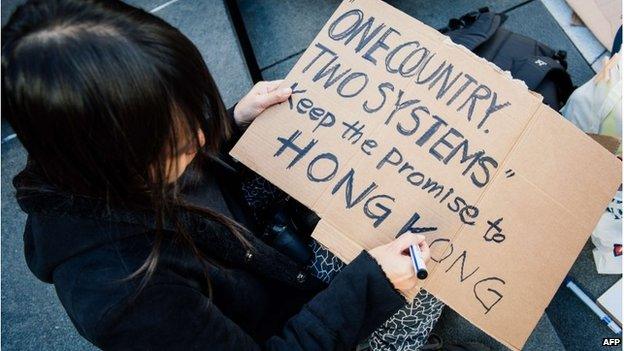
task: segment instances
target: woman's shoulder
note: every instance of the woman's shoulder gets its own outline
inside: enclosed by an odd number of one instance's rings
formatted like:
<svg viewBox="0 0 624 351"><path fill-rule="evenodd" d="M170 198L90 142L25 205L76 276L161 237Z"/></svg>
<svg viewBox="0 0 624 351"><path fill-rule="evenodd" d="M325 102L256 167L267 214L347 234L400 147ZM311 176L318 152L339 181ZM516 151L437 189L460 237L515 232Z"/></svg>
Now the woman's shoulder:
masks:
<svg viewBox="0 0 624 351"><path fill-rule="evenodd" d="M68 260L56 268L53 275L53 282L59 298L75 326L83 335L94 343L109 331L110 326L118 324L120 320L131 314L138 300L165 291L179 290L191 292L198 295L202 294L198 286L189 277L175 273L175 269L167 261L167 268L158 268L145 286L141 286L143 274L131 279L132 274L142 266L150 249L143 238L138 236L98 247ZM158 306L156 302L149 310L153 318L159 318ZM162 295L159 300L166 295Z"/></svg>

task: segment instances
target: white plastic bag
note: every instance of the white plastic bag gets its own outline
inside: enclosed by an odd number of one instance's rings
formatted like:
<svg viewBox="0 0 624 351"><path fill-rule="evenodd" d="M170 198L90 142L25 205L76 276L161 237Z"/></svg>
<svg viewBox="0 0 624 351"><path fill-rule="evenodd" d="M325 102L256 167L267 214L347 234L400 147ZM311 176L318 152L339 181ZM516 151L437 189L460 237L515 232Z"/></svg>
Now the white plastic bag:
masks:
<svg viewBox="0 0 624 351"><path fill-rule="evenodd" d="M618 191L599 221L591 236L594 246L593 253L594 259L598 273L603 274L622 274L622 192Z"/></svg>
<svg viewBox="0 0 624 351"><path fill-rule="evenodd" d="M601 71L590 80L574 91L565 105L560 111L563 116L585 132L610 136L622 141L622 113L621 109L622 97L622 83L620 61L620 54L618 53L606 61ZM621 155L621 145L616 154Z"/></svg>

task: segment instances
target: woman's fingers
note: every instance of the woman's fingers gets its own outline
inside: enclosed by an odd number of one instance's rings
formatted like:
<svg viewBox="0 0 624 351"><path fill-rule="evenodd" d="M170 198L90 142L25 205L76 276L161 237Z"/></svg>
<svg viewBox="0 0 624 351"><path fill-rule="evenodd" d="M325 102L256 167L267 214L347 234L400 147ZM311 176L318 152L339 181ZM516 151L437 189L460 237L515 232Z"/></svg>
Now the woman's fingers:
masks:
<svg viewBox="0 0 624 351"><path fill-rule="evenodd" d="M377 247L369 251L370 255L377 261L388 278L395 288L404 293L408 292L415 287L418 281L414 272L411 258L405 254L406 249L411 245L417 245L420 247L421 242L426 245L424 236L408 233L403 235L391 242Z"/></svg>
<svg viewBox="0 0 624 351"><path fill-rule="evenodd" d="M421 253L421 255L424 261L425 261L429 260L431 256L430 249L430 248L426 241L423 240L420 244L419 242L419 246Z"/></svg>
<svg viewBox="0 0 624 351"><path fill-rule="evenodd" d="M423 235L417 234L405 233L395 240L397 246L397 250L403 252L408 249L410 245L414 245L420 249L423 260L428 260L430 256L430 252L429 247Z"/></svg>
<svg viewBox="0 0 624 351"><path fill-rule="evenodd" d="M266 92L269 93L276 90L280 85L283 81L283 79L278 80L268 81L265 83L267 83Z"/></svg>
<svg viewBox="0 0 624 351"><path fill-rule="evenodd" d="M280 103L284 101L290 96L291 92L291 88L280 88L280 84L284 81L282 80L264 81L258 82L254 87L258 96L257 100L258 106L261 111L275 104Z"/></svg>
<svg viewBox="0 0 624 351"><path fill-rule="evenodd" d="M291 94L291 88L279 88L258 96L259 107L263 110L275 104L280 103L286 100Z"/></svg>
<svg viewBox="0 0 624 351"><path fill-rule="evenodd" d="M252 89L256 94L260 95L264 94L269 93L277 89L283 81L283 79L279 79L281 80L265 81L261 81L255 84L253 88Z"/></svg>
<svg viewBox="0 0 624 351"><path fill-rule="evenodd" d="M406 249L411 245L420 246L420 243L425 242L425 238L423 235L417 234L405 233L398 237L395 241L398 250L402 251Z"/></svg>
<svg viewBox="0 0 624 351"><path fill-rule="evenodd" d="M250 123L267 108L275 104L283 102L291 95L291 89L287 87L280 88L280 85L284 80L276 80L274 81L264 81L256 83L252 88L236 105L234 109L234 119L237 125L244 126Z"/></svg>

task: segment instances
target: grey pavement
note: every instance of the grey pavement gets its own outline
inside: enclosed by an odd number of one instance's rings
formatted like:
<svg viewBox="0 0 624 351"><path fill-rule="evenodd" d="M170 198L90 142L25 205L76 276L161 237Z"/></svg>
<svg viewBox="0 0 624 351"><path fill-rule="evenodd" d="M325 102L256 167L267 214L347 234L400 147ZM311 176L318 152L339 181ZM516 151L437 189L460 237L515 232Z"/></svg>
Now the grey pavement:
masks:
<svg viewBox="0 0 624 351"><path fill-rule="evenodd" d="M16 139L2 144L1 157L1 193L2 201L1 256L2 348L6 350L83 350L94 349L92 345L80 337L65 314L52 286L39 282L28 270L23 257L22 234L25 216L16 205L11 180L25 163L26 153ZM239 0L238 2L257 62L265 79L278 79L284 77L338 5L338 0L297 1L293 0ZM230 20L223 2L218 0L126 0L131 4L149 11L156 9L155 14L175 25L197 45L214 77L226 104L230 107L248 90L252 83ZM504 26L511 30L537 39L556 49L568 51L569 70L575 84L581 84L594 75L590 65L539 0L411 0L388 0L389 3L432 27L438 28L446 25L448 19L488 5L493 11L504 12L510 17ZM574 297L564 289L560 289L528 341L525 350L596 350L602 337L610 336L608 330ZM506 349L451 310L446 308L434 331L448 341L478 341L498 350ZM592 294L598 297L621 276L600 276L596 274L591 253L592 244L588 242L569 274ZM1 18L4 25L15 7L21 0L2 0ZM2 138L13 133L3 120Z"/></svg>
<svg viewBox="0 0 624 351"><path fill-rule="evenodd" d="M2 146L1 169L1 211L2 215L1 236L1 264L2 268L1 291L2 314L1 319L1 349L6 350L82 350L96 349L77 333L63 309L52 285L46 284L36 279L27 268L23 253L22 235L26 215L16 205L11 181L14 176L25 165L25 151L16 141Z"/></svg>

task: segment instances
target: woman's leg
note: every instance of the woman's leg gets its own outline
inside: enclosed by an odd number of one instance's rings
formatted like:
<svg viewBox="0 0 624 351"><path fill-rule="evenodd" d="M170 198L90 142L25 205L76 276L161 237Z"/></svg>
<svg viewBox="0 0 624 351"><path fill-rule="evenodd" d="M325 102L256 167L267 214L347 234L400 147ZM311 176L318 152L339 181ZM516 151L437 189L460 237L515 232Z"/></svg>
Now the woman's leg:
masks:
<svg viewBox="0 0 624 351"><path fill-rule="evenodd" d="M430 333L441 314L444 304L432 295L422 289L411 303L406 305L398 311L381 326L373 332L370 338L371 350L417 350L426 343Z"/></svg>
<svg viewBox="0 0 624 351"><path fill-rule="evenodd" d="M431 331L441 314L444 304L422 289L412 303L406 305L397 312L376 330L372 334L369 339L371 350L388 350L393 351L416 350L426 343ZM343 262L313 239L311 245L313 256L310 266L311 271L321 280L329 283L338 272L345 266Z"/></svg>
<svg viewBox="0 0 624 351"><path fill-rule="evenodd" d="M313 239L310 244L312 251L312 259L309 267L311 271L317 278L326 283L329 283L335 276L346 264L343 262L315 240Z"/></svg>
<svg viewBox="0 0 624 351"><path fill-rule="evenodd" d="M254 174L246 176L241 185L242 193L245 200L251 209L256 221L263 224L269 214L268 211L278 202L283 200L289 196L264 178Z"/></svg>
<svg viewBox="0 0 624 351"><path fill-rule="evenodd" d="M393 351L416 350L425 344L434 325L439 318L444 304L425 291L421 291L411 304L407 304L370 335L370 343L372 350L388 350ZM257 220L261 220L266 211L270 208L272 204L286 197L284 193L264 179L258 176L254 176L244 182L242 187L244 196L252 209ZM334 277L346 264L313 239L310 244L313 256L310 266L311 272L324 282L329 283Z"/></svg>

